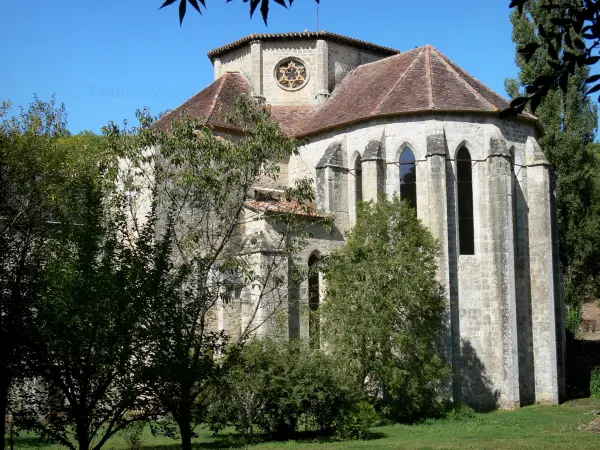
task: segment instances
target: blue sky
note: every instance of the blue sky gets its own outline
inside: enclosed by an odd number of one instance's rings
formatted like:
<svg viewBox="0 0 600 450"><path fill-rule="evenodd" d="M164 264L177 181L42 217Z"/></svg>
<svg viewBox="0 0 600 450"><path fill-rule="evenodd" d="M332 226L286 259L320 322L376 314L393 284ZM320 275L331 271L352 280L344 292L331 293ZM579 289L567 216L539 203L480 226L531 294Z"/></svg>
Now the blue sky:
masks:
<svg viewBox="0 0 600 450"><path fill-rule="evenodd" d="M10 99L16 105L27 105L35 92L44 100L55 93L58 101L65 103L69 117L69 127L74 133L87 128L97 132L110 120L134 119L136 108L149 107L153 114L176 107L213 81L212 65L206 55L208 51L249 34L316 30L316 3L312 0L296 0L290 11L272 3L269 26L265 26L258 14L250 21L248 6L240 0L206 0L208 8L201 17L190 6L182 27L178 25L177 6L157 10L164 0L33 0L27 1L5 0L0 2L0 40L3 44L0 68L0 100ZM517 75L509 16L508 0L321 0L319 28L406 51L430 43L488 86L505 96L504 79Z"/></svg>

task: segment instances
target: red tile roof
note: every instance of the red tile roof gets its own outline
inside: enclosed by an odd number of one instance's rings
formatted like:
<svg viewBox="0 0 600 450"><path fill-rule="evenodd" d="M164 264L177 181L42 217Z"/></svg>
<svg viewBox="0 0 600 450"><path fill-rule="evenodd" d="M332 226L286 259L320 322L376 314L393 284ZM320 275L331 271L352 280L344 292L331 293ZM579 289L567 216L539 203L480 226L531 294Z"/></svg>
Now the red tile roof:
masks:
<svg viewBox="0 0 600 450"><path fill-rule="evenodd" d="M325 130L382 116L403 115L424 112L471 112L496 113L509 107L509 101L493 91L452 62L433 47L427 45L408 52L360 66L348 74L336 88L330 98L313 112L295 128L295 135L302 136L311 135ZM536 120L535 116L525 113L521 117Z"/></svg>
<svg viewBox="0 0 600 450"><path fill-rule="evenodd" d="M271 117L279 123L282 130L292 136L296 135L297 128L304 122L311 113L315 107L310 105L296 105L292 106L276 105L271 105L270 107Z"/></svg>
<svg viewBox="0 0 600 450"><path fill-rule="evenodd" d="M388 57L372 63L361 65L349 73L335 89L331 97L320 105L270 106L272 117L279 122L284 132L297 137L309 136L327 130L379 117L436 112L464 112L496 114L509 107L509 102L463 70L434 48L428 45L402 54ZM239 73L229 72L160 120L158 126L164 129L170 120L185 111L192 116L204 118L206 124L224 128L235 129L225 118L233 111L235 100L240 94L251 94L252 89L244 76ZM520 117L535 122L537 117L524 112Z"/></svg>
<svg viewBox="0 0 600 450"><path fill-rule="evenodd" d="M321 39L338 42L386 56L392 55L400 53L398 50L357 39L330 32L325 31L311 32L307 31L301 32L280 33L266 34L254 34L250 35L208 52L208 56L212 61L217 57L223 54L243 46L255 40L267 41L278 40L276 41L287 40L312 40Z"/></svg>
<svg viewBox="0 0 600 450"><path fill-rule="evenodd" d="M181 105L161 118L158 123L159 127L164 130L168 127L169 122L174 119L177 119L184 113L196 118L203 120L205 124L219 127L230 128L235 128L232 124L228 123L227 118L233 111L235 101L239 95L251 93L251 88L245 77L241 73L228 72L217 80Z"/></svg>
<svg viewBox="0 0 600 450"><path fill-rule="evenodd" d="M287 214L291 213L299 215L314 217L326 217L325 215L319 212L314 204L306 204L300 203L296 200L287 201L282 199L282 200L265 201L253 200L249 200L245 202L246 206L252 209L266 212Z"/></svg>

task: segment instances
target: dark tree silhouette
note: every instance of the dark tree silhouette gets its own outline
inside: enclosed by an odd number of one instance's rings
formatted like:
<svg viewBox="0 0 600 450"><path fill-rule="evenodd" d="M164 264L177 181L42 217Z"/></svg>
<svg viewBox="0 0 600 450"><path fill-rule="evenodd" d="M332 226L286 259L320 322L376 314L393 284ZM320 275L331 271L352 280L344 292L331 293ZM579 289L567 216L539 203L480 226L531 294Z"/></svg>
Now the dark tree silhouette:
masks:
<svg viewBox="0 0 600 450"><path fill-rule="evenodd" d="M179 14L180 24L182 23L186 13L188 2L198 13L202 14L201 6L206 8L206 0L167 0L162 5L160 9L173 4L179 1ZM269 12L270 0L243 0L244 3L249 3L250 9L250 16L251 18L259 5L260 5L260 12L266 25ZM271 0L275 3L287 8L292 6L294 0ZM226 0L227 4L232 0ZM317 4L321 0L315 0Z"/></svg>
<svg viewBox="0 0 600 450"><path fill-rule="evenodd" d="M533 41L522 46L518 50L528 61L539 51L547 51L551 58L548 72L539 76L524 88L527 95L515 98L511 103L511 113L522 112L529 103L531 111L535 112L541 101L551 90L558 86L563 92L567 91L570 77L574 75L577 69L586 66L594 66L600 59L600 0L544 0L542 7L550 12L554 16L550 19L551 25L536 23L537 35L541 38L541 42ZM508 7L517 8L520 14L529 14L531 0L511 0ZM600 91L600 75L592 75L585 80L589 87L587 94L595 93Z"/></svg>

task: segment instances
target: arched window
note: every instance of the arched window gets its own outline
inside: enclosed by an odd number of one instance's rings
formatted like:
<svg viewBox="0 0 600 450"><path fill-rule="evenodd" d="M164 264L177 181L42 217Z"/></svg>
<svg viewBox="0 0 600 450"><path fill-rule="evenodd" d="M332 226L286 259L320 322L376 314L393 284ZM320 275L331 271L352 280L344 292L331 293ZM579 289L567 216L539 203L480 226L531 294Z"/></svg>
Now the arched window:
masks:
<svg viewBox="0 0 600 450"><path fill-rule="evenodd" d="M363 200L362 189L362 162L360 156L357 156L354 169L355 175L355 198L357 204Z"/></svg>
<svg viewBox="0 0 600 450"><path fill-rule="evenodd" d="M416 185L416 163L413 151L409 148L405 148L400 155L400 197L416 210L417 206Z"/></svg>
<svg viewBox="0 0 600 450"><path fill-rule="evenodd" d="M319 273L317 269L319 258L317 254L313 254L309 257L308 264L308 288L309 310L309 344L311 348L319 348L320 344L320 326L318 314L318 310L320 301L319 294L320 289L319 282Z"/></svg>
<svg viewBox="0 0 600 450"><path fill-rule="evenodd" d="M470 154L466 147L461 147L457 153L456 159L457 175L457 191L459 230L459 251L461 255L475 255L474 234L473 201L472 176L472 162Z"/></svg>

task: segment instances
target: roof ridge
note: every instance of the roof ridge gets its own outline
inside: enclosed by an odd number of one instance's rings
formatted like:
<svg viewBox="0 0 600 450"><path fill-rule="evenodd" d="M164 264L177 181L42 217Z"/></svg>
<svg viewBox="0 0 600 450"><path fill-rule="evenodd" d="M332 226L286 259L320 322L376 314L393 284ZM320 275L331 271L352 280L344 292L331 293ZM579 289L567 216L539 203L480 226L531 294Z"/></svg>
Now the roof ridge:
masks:
<svg viewBox="0 0 600 450"><path fill-rule="evenodd" d="M388 56L400 53L397 49L395 49L363 40L343 35L324 30L314 32L308 31L280 33L254 33L241 38L209 51L207 55L212 60L216 57L224 53L240 47L254 40L292 39L296 38L305 39L329 38L330 40L339 41L348 45L352 45L372 51L379 54L384 54Z"/></svg>
<svg viewBox="0 0 600 450"><path fill-rule="evenodd" d="M209 113L206 119L205 123L209 123L210 119L214 113L219 97L228 76L234 72L227 72L218 79L221 80L221 81L218 87L212 103L209 110Z"/></svg>
<svg viewBox="0 0 600 450"><path fill-rule="evenodd" d="M434 109L433 92L433 86L431 66L431 48L433 47L428 44L424 47L426 47L427 58L426 65L426 72L428 80L428 101L430 109Z"/></svg>
<svg viewBox="0 0 600 450"><path fill-rule="evenodd" d="M387 93L384 98L376 107L372 109L371 114L375 114L389 98L398 85L403 81L406 76L414 66L416 62L421 56L423 53L424 47L421 47L417 50L420 50L420 52L413 60L408 67L404 72L396 81L392 87ZM410 53L408 52L402 55ZM388 61L390 59L386 58ZM384 60L379 60L382 61Z"/></svg>
<svg viewBox="0 0 600 450"><path fill-rule="evenodd" d="M444 55L439 52L436 48L431 46L431 47L445 66L455 75L455 77L459 79L469 90L486 103L488 103L494 110L498 111L500 108L488 100L472 86L464 78L451 64L449 64Z"/></svg>

